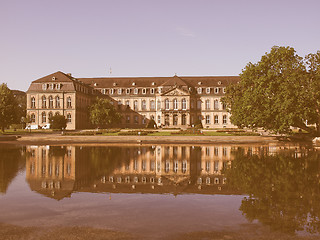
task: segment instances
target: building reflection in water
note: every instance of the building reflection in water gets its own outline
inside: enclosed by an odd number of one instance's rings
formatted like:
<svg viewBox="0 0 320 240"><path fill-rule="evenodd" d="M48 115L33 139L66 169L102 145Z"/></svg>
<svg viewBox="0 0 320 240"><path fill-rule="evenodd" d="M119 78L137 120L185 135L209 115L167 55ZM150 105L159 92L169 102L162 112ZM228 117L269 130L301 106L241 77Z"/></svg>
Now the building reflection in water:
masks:
<svg viewBox="0 0 320 240"><path fill-rule="evenodd" d="M60 200L65 197L70 197L72 192L80 191L93 192L118 192L129 193L133 192L150 193L170 193L174 194L191 193L223 194L238 193L228 188L227 180L221 173L232 161L232 146L208 146L204 147L194 146L166 146L160 145L156 146L129 147L123 148L110 146L98 147L58 146L27 146L26 177L31 189L49 197Z"/></svg>

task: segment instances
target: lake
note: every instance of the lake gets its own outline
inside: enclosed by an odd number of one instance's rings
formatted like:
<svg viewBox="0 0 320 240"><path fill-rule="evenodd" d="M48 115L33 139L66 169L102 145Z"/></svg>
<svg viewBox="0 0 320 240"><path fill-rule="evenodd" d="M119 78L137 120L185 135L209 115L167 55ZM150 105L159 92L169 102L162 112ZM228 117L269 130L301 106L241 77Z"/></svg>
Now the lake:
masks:
<svg viewBox="0 0 320 240"><path fill-rule="evenodd" d="M0 145L0 236L5 239L241 239L319 239L320 221L320 149L310 145L279 143L267 144L238 145L222 144L197 146L189 145L86 145L28 146L16 146Z"/></svg>

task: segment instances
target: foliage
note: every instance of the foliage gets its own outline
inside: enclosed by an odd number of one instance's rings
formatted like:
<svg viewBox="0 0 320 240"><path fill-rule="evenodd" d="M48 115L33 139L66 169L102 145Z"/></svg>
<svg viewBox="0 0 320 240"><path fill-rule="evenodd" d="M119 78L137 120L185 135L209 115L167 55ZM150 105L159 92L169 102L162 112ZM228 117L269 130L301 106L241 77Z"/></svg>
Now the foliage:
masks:
<svg viewBox="0 0 320 240"><path fill-rule="evenodd" d="M67 124L67 118L66 120L65 116L57 114L57 115L52 116L49 120L50 124L50 128L53 129L59 129L61 130L66 128Z"/></svg>
<svg viewBox="0 0 320 240"><path fill-rule="evenodd" d="M202 129L203 127L201 120L198 119L198 121L197 119L194 125L194 127L198 129Z"/></svg>
<svg viewBox="0 0 320 240"><path fill-rule="evenodd" d="M251 151L244 151L244 149L239 149L233 152L234 158L231 164L231 168L225 169L224 173L230 187L237 189L249 195L243 199L240 209L248 220L252 221L256 219L274 229L292 233L299 231L305 230L312 233L320 231L320 208L319 204L320 198L319 185L319 168L320 154L314 150L306 149L298 149L294 151L284 151L284 152L270 155L267 148L264 149L260 148L260 151L255 154Z"/></svg>
<svg viewBox="0 0 320 240"><path fill-rule="evenodd" d="M231 122L240 127L247 127L252 128L261 127L279 133L291 133L290 126L297 127L312 133L312 128L307 126L306 122L309 124L317 124L317 130L320 135L320 70L319 72L320 64L320 52L308 55L305 60L296 54L295 50L290 47L280 47L274 46L269 53L265 54L257 64L249 62L240 75L241 81L237 84L232 84L226 88L226 96L222 99L231 113Z"/></svg>
<svg viewBox="0 0 320 240"><path fill-rule="evenodd" d="M154 129L157 128L155 121L152 119L150 119L147 124L146 127L146 128L150 129Z"/></svg>
<svg viewBox="0 0 320 240"><path fill-rule="evenodd" d="M10 124L15 122L17 115L17 105L16 100L12 92L7 86L6 84L1 84L0 87L0 127L3 132L4 128L8 127Z"/></svg>
<svg viewBox="0 0 320 240"><path fill-rule="evenodd" d="M109 126L116 123L121 120L121 114L116 111L114 107L109 100L101 98L97 98L95 102L95 103L90 106L90 119L91 123L99 127L108 126Z"/></svg>

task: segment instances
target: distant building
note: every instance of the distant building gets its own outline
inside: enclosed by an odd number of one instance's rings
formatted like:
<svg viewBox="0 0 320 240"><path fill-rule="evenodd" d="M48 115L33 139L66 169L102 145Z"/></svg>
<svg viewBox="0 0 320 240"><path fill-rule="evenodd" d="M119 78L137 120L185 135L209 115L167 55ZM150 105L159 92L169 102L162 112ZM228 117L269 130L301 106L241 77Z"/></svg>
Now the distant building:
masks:
<svg viewBox="0 0 320 240"><path fill-rule="evenodd" d="M89 121L88 107L97 96L109 98L121 113L123 117L117 127L136 128L144 127L150 119L154 119L158 127L179 128L185 128L193 126L200 120L204 128L230 128L235 126L231 124L229 119L230 115L226 110L225 106L220 101L225 92L225 89L229 84L238 82L240 78L236 76L214 77L181 77L177 76L169 77L137 77L117 78L113 77L99 78L75 78L68 74L60 72L56 72L32 82L27 92L27 114L31 116L32 124L39 125L45 125L52 114L62 114L68 119L67 129L79 129L92 127Z"/></svg>

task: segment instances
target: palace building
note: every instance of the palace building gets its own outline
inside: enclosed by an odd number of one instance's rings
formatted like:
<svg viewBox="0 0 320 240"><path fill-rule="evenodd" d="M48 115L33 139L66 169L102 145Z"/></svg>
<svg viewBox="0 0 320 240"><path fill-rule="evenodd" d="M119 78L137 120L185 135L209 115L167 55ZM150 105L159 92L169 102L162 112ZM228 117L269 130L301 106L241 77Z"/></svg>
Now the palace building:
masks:
<svg viewBox="0 0 320 240"><path fill-rule="evenodd" d="M27 113L31 118L31 124L42 126L49 123L49 118L55 114L61 114L65 116L67 120L67 129L70 130L88 128L92 127L89 120L89 115L88 108L98 96L109 99L122 115L122 121L115 127L128 128L138 128L145 127L148 121L153 118L158 127L175 128L184 128L191 127L200 120L204 128L231 128L236 127L229 121L230 114L226 111L226 107L220 101L225 92L226 86L241 80L238 76L218 76L182 77L178 76L168 77L131 77L75 78L70 74L66 74L60 71L39 79L32 82L27 92Z"/></svg>

